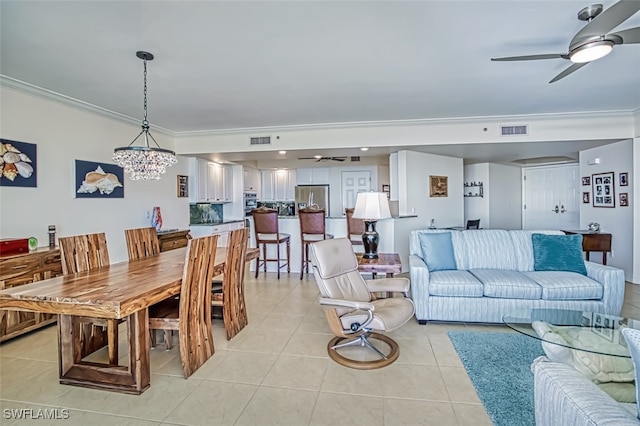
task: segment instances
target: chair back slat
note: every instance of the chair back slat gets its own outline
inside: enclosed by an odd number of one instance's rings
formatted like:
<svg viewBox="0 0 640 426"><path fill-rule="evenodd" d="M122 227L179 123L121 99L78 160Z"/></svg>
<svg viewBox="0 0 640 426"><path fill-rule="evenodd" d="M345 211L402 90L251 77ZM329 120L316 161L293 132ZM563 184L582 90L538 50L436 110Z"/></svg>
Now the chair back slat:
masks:
<svg viewBox="0 0 640 426"><path fill-rule="evenodd" d="M89 271L101 267L109 265L110 263L105 233L90 234L59 238L59 245L61 253L61 261L63 274L69 274Z"/></svg>
<svg viewBox="0 0 640 426"><path fill-rule="evenodd" d="M213 336L205 332L211 329L211 283L213 278L218 235L212 235L205 237L192 239L188 241L185 263L182 280L179 307L179 322L180 350L184 376L188 377L208 359L214 354ZM197 324L204 322L206 327L198 327Z"/></svg>
<svg viewBox="0 0 640 426"><path fill-rule="evenodd" d="M244 293L245 260L246 256L249 233L248 229L244 228L231 231L228 237L228 241L227 254L224 268L223 285L223 318L227 334L227 339L231 339L246 326L248 322Z"/></svg>
<svg viewBox="0 0 640 426"><path fill-rule="evenodd" d="M252 215L254 222L254 229L256 236L259 234L278 234L278 217L277 210L273 209L263 208L259 208L252 210Z"/></svg>
<svg viewBox="0 0 640 426"><path fill-rule="evenodd" d="M326 237L325 218L325 209L304 208L299 210L299 215L301 235L307 234L322 235Z"/></svg>
<svg viewBox="0 0 640 426"><path fill-rule="evenodd" d="M129 229L125 230L125 234L129 259L134 260L156 255L160 253L160 247L156 229L153 227L147 227L145 228Z"/></svg>

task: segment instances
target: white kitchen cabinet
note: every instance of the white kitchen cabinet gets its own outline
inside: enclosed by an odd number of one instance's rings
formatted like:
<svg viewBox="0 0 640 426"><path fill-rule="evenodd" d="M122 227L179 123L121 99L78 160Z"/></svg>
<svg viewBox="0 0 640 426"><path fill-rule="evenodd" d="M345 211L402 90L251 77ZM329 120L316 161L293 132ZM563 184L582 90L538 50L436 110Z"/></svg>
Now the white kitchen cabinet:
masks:
<svg viewBox="0 0 640 426"><path fill-rule="evenodd" d="M191 158L189 161L189 174L190 180L189 185L190 201L195 202L208 201L208 190L209 172L208 167L209 163L205 160L197 158Z"/></svg>
<svg viewBox="0 0 640 426"><path fill-rule="evenodd" d="M222 166L223 174L222 172L223 178L223 190L222 199L227 202L233 202L233 185L234 181L233 178L233 168L230 166Z"/></svg>
<svg viewBox="0 0 640 426"><path fill-rule="evenodd" d="M330 176L330 168L323 167L321 168L301 168L297 169L297 174L296 179L298 185L329 184Z"/></svg>
<svg viewBox="0 0 640 426"><path fill-rule="evenodd" d="M261 170L261 195L259 198L260 201L275 201L276 193L276 170Z"/></svg>
<svg viewBox="0 0 640 426"><path fill-rule="evenodd" d="M260 192L260 183L261 179L260 170L248 167L243 167L244 179L244 191L251 191Z"/></svg>
<svg viewBox="0 0 640 426"><path fill-rule="evenodd" d="M209 170L208 179L208 200L213 201L223 201L223 196L224 180L222 166L216 163L208 163Z"/></svg>

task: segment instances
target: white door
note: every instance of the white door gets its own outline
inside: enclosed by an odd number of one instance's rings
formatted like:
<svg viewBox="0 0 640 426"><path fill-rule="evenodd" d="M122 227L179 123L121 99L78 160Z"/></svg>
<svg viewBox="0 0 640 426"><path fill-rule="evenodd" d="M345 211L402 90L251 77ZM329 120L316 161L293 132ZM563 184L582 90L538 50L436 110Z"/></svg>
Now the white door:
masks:
<svg viewBox="0 0 640 426"><path fill-rule="evenodd" d="M524 169L524 196L523 229L579 229L580 218L579 213L580 204L579 185L579 169L578 165L542 167Z"/></svg>
<svg viewBox="0 0 640 426"><path fill-rule="evenodd" d="M358 191L359 192L365 192L370 191L371 183L370 171L342 171L342 212L344 213L344 208L351 208L355 206Z"/></svg>

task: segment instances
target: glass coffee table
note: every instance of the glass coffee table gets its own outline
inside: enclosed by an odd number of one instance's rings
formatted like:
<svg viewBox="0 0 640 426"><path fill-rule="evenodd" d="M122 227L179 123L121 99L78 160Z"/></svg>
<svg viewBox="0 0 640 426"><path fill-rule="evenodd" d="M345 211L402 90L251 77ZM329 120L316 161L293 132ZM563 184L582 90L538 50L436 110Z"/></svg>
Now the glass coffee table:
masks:
<svg viewBox="0 0 640 426"><path fill-rule="evenodd" d="M603 355L627 358L631 357L621 330L626 327L640 329L640 321L622 317L584 311L556 309L521 309L509 313L503 316L503 322L512 329L527 336L537 339L547 344L557 345L572 349ZM563 336L560 340L557 335Z"/></svg>

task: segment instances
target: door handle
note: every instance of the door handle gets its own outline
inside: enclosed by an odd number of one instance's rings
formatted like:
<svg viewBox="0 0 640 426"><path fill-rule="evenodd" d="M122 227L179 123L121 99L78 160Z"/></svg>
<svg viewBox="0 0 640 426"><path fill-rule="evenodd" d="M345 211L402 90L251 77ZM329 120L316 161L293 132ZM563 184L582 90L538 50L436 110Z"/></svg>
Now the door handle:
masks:
<svg viewBox="0 0 640 426"><path fill-rule="evenodd" d="M551 210L556 213L560 212L559 211L559 208L557 204L554 209Z"/></svg>
<svg viewBox="0 0 640 426"><path fill-rule="evenodd" d="M565 213L567 211L564 206L565 205L561 205L561 208L560 213Z"/></svg>

